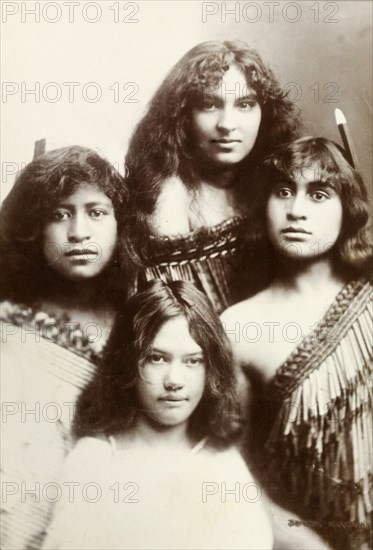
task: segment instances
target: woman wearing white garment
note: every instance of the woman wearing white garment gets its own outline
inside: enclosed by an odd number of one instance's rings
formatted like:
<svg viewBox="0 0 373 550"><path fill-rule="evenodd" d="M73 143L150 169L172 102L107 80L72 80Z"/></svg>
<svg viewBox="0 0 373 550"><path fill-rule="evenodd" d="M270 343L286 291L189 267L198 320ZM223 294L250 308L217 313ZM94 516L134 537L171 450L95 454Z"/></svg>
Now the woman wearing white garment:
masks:
<svg viewBox="0 0 373 550"><path fill-rule="evenodd" d="M80 398L75 425L76 434L82 437L66 460L63 483L78 482L73 501L69 502L67 494L57 505L44 547L53 549L74 548L272 548L272 531L261 501L236 503L231 497L224 504L220 492L222 484L242 486L254 482L241 456L232 444L238 433L229 348L220 322L207 300L191 283L153 281L147 289L130 299L119 315L108 344L106 355L96 376ZM99 493L94 503L82 496L82 487L91 482ZM211 488L218 488L218 493L212 494Z"/></svg>

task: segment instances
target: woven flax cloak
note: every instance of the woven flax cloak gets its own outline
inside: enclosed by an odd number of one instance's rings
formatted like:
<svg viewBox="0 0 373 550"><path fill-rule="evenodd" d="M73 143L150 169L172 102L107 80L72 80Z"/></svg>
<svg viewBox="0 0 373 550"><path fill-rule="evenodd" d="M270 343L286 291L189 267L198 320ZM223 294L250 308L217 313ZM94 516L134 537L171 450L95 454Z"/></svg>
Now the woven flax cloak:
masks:
<svg viewBox="0 0 373 550"><path fill-rule="evenodd" d="M57 319L37 310L9 302L1 302L0 307L0 328L2 336L1 357L1 393L3 401L1 435L1 478L4 491L1 506L1 547L9 550L36 549L40 548L51 517L53 505L60 497L60 491L67 490L60 483L60 473L65 457L72 445L71 429L75 406L80 393L93 376L96 362L100 354L95 346L90 343L77 323L69 323L68 318Z"/></svg>
<svg viewBox="0 0 373 550"><path fill-rule="evenodd" d="M372 287L368 281L360 280L352 282L343 288L315 331L306 337L279 369L267 388L263 403L268 413L270 429L259 454L263 476L277 500L300 515L307 525L329 538L332 546L341 550L370 548L372 538L373 426Z"/></svg>

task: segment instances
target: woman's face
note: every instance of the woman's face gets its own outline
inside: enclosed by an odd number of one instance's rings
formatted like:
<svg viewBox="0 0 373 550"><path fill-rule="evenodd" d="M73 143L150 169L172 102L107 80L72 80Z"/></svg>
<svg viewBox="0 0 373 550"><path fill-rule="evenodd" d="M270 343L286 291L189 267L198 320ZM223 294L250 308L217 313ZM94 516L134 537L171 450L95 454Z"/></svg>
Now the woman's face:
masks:
<svg viewBox="0 0 373 550"><path fill-rule="evenodd" d="M257 101L256 91L248 86L244 75L236 65L231 65L224 74L220 86L214 90L209 90L201 100L201 104L193 107L191 113L193 142L199 156L205 161L209 161L215 165L232 166L243 160L251 151L257 138L261 119L261 108Z"/></svg>
<svg viewBox="0 0 373 550"><path fill-rule="evenodd" d="M66 198L61 200L60 204L52 211L43 231L43 253L50 267L60 275L70 280L83 280L99 275L109 263L112 258L117 239L117 223L111 199L94 185L88 184L81 184L73 194Z"/></svg>
<svg viewBox="0 0 373 550"><path fill-rule="evenodd" d="M203 351L190 335L187 321L184 316L178 316L165 322L157 334L140 370L136 388L140 408L147 416L160 425L167 426L187 425L189 419L201 400L205 386L205 360Z"/></svg>
<svg viewBox="0 0 373 550"><path fill-rule="evenodd" d="M341 200L332 183L326 184L319 181L319 168L317 164L312 167L304 169L288 181L279 181L274 185L267 204L267 222L268 234L274 248L283 255L295 259L309 259L316 258L328 252L335 244L340 234L342 226L343 209Z"/></svg>

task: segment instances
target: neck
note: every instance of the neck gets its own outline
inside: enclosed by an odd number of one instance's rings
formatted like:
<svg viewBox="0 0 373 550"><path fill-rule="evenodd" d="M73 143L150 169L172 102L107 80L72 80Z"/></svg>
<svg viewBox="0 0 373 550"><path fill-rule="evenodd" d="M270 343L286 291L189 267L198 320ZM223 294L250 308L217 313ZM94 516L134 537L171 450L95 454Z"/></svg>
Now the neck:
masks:
<svg viewBox="0 0 373 550"><path fill-rule="evenodd" d="M292 261L287 258L281 257L278 260L278 266L273 286L283 291L316 295L314 294L327 292L332 288L341 288L347 282L341 275L337 274L332 262L329 257L309 261L309 262Z"/></svg>
<svg viewBox="0 0 373 550"><path fill-rule="evenodd" d="M52 275L49 287L45 293L43 301L47 308L61 309L67 312L71 311L88 311L86 312L98 311L110 308L106 298L102 291L105 286L105 281L100 277L95 277L91 279L76 281L72 281Z"/></svg>
<svg viewBox="0 0 373 550"><path fill-rule="evenodd" d="M237 175L237 167L235 166L227 168L221 167L201 166L199 170L200 175L202 180L205 184L213 187L225 189L230 188L234 186Z"/></svg>
<svg viewBox="0 0 373 550"><path fill-rule="evenodd" d="M174 426L162 426L148 417L144 416L140 416L137 421L133 434L133 439L142 446L147 447L151 447L155 450L169 452L170 449L174 449L177 451L184 451L192 447L192 442L187 432L187 424L185 423Z"/></svg>

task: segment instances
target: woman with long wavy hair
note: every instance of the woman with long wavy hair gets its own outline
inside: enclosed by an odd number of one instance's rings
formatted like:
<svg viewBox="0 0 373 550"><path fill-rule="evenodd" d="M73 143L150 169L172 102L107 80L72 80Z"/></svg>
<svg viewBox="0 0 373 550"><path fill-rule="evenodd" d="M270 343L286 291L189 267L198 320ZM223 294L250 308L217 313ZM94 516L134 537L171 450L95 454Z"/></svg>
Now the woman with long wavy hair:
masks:
<svg viewBox="0 0 373 550"><path fill-rule="evenodd" d="M236 301L239 295L238 273L247 265L251 283L245 277L245 292L251 293L263 282L258 263L258 246L254 246L255 237L251 222L251 208L255 200L256 168L275 146L293 137L298 129L297 111L281 87L270 69L266 67L257 52L240 41L217 41L199 44L187 53L172 69L153 97L145 115L138 125L130 142L126 159L133 217L133 234L143 270L138 282L159 277L165 280L190 280L209 296L216 308L221 311Z"/></svg>
<svg viewBox="0 0 373 550"><path fill-rule="evenodd" d="M254 484L251 476L234 443L239 434L234 380L230 348L222 326L208 299L189 282L177 281L167 284L159 280L150 282L144 290L131 298L118 314L105 354L95 377L80 397L74 423L78 442L66 460L61 487L72 481L79 485L73 500L65 493L57 504L43 548L103 548L270 548L272 541L271 527L260 500L224 503L220 497L211 495L217 484ZM87 483L100 489L100 498L93 503L82 495L82 489Z"/></svg>
<svg viewBox="0 0 373 550"><path fill-rule="evenodd" d="M66 460L60 487L75 485L73 497L65 490L55 507L54 514L43 548L52 550L72 548L88 549L179 548L270 549L274 540L285 539L283 546L290 549L325 548L325 544L308 529L290 532L286 528L288 514L269 501L254 480L236 446L241 426L236 394L231 349L218 316L207 297L188 282L178 281L167 283L158 280L149 282L141 292L129 299L118 315L103 358L95 376L80 397L74 421L77 443ZM90 486L94 492L84 492Z"/></svg>

